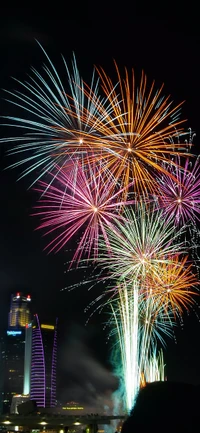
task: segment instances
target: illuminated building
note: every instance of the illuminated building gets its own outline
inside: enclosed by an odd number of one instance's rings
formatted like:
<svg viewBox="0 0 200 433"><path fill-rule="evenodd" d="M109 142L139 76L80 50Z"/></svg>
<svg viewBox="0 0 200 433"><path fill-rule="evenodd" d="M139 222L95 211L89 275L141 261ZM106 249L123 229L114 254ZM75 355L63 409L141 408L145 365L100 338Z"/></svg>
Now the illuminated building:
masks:
<svg viewBox="0 0 200 433"><path fill-rule="evenodd" d="M24 328L20 330L7 330L6 334L4 337L4 347L3 372L3 412L8 413L10 409L12 398L15 394L18 394L23 391L24 369L24 360L25 338L25 333Z"/></svg>
<svg viewBox="0 0 200 433"><path fill-rule="evenodd" d="M8 329L12 328L21 329L19 328L24 328L27 324L31 322L31 318L30 307L31 299L30 295L25 296L21 293L19 292L11 295L11 303L9 315L8 320Z"/></svg>
<svg viewBox="0 0 200 433"><path fill-rule="evenodd" d="M32 330L32 350L31 373L31 390L30 394L31 400L35 400L38 407L55 407L56 403L56 375L57 353L57 319L55 325L39 323L38 315L34 315Z"/></svg>
<svg viewBox="0 0 200 433"><path fill-rule="evenodd" d="M24 362L24 371L23 390L23 395L28 395L30 394L30 390L31 370L31 364L32 344L32 323L30 323L26 325L25 334L25 343Z"/></svg>
<svg viewBox="0 0 200 433"><path fill-rule="evenodd" d="M1 342L1 354L0 365L1 369L0 376L0 389L1 395L0 408L4 413L8 413L10 410L12 399L14 395L23 393L28 394L30 393L30 376L31 354L31 318L30 307L31 299L30 295L25 296L21 293L11 294L11 301L10 310L8 316L8 330L2 335Z"/></svg>

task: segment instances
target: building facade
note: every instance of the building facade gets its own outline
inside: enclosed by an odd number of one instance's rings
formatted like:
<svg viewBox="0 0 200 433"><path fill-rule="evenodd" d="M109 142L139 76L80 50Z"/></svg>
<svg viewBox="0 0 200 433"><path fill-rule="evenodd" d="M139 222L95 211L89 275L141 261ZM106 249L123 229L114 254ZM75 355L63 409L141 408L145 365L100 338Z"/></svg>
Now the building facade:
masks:
<svg viewBox="0 0 200 433"><path fill-rule="evenodd" d="M25 328L27 324L31 323L31 316L30 307L31 299L30 295L25 296L24 294L19 292L11 295L11 301L10 310L8 318L8 329L12 329L14 328L18 329Z"/></svg>
<svg viewBox="0 0 200 433"><path fill-rule="evenodd" d="M9 413L13 396L23 392L24 370L24 361L25 339L25 329L20 330L7 330L3 338L4 342L4 359L2 359L2 366L3 382L2 386L3 392L3 413Z"/></svg>
<svg viewBox="0 0 200 433"><path fill-rule="evenodd" d="M24 361L24 371L23 390L23 395L30 395L30 390L31 370L31 366L32 346L32 323L30 323L26 325L25 334L25 342Z"/></svg>
<svg viewBox="0 0 200 433"><path fill-rule="evenodd" d="M0 391L1 395L0 408L1 412L5 413L9 413L13 396L17 394L21 395L25 390L28 395L30 392L30 376L31 354L31 313L30 309L31 299L30 295L25 296L21 293L16 293L11 295L11 299L10 310L8 316L8 327L6 331L4 331L1 337L1 354L0 365L1 369L0 374Z"/></svg>
<svg viewBox="0 0 200 433"><path fill-rule="evenodd" d="M31 384L30 399L36 401L38 407L56 407L56 377L57 355L57 318L54 324L48 324L40 323L38 315L35 315L32 326L32 347L31 370Z"/></svg>

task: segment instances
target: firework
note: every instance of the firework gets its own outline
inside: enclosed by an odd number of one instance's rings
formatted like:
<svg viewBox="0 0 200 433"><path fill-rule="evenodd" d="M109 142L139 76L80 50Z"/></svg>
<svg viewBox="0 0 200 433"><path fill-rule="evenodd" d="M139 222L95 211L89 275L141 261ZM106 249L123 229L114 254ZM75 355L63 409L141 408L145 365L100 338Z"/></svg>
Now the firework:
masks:
<svg viewBox="0 0 200 433"><path fill-rule="evenodd" d="M147 381L153 368L155 374L155 352L158 338L163 345L164 341L162 335L173 337L173 318L170 319L170 312L166 315L159 315L155 314L155 308L151 297L144 297L144 291L139 282L135 279L131 285L127 285L125 281L117 286L114 290L115 296L105 304L111 306L112 314L109 324L112 330L111 335L115 337L115 343L120 351L120 360L117 358L117 364L114 355L111 359L114 369L120 380L120 389L124 404L124 408L127 412L132 408L143 378Z"/></svg>
<svg viewBox="0 0 200 433"><path fill-rule="evenodd" d="M197 157L195 161L191 161L189 157L187 157L183 165L178 157L175 160L176 165L168 164L167 171L172 174L175 179L176 177L176 182L170 177L164 174L159 178L160 192L158 196L158 206L164 210L165 218L174 218L174 223L181 225L186 224L187 222L195 224L196 222L200 220L200 170L199 157Z"/></svg>
<svg viewBox="0 0 200 433"><path fill-rule="evenodd" d="M176 243L180 236L184 231L183 227L175 232L173 222L164 220L162 212L157 210L154 206L147 213L145 204L141 203L135 210L131 208L129 209L125 208L124 215L125 221L121 222L120 220L116 221L116 230L112 231L109 227L105 228L109 239L110 247L112 252L108 258L106 250L103 249L99 257L99 262L104 268L109 270L113 279L119 280L128 279L131 281L135 278L140 280L148 274L159 275L159 269L160 263L165 263L169 261L171 256L178 252L184 251L183 243L180 241ZM105 244L101 241L101 247Z"/></svg>
<svg viewBox="0 0 200 433"><path fill-rule="evenodd" d="M121 378L125 392L125 408L129 410L132 406L138 390L139 382L139 372L138 349L139 340L138 313L138 303L139 289L137 281L134 281L132 287L132 291L131 294L125 283L123 289L119 288L118 294L117 305L111 302L111 306L117 332L121 355L121 363L122 367L121 372Z"/></svg>
<svg viewBox="0 0 200 433"><path fill-rule="evenodd" d="M41 195L36 213L41 219L40 227L51 239L47 246L48 251L58 251L76 238L77 247L70 264L84 262L88 266L90 259L97 262L105 276L100 281L111 281L112 288L108 287L97 299L101 303L99 312L105 305L110 307L112 312L110 323L116 339L116 346L121 358L119 376L123 390L123 397L126 409L131 409L140 386L151 380L164 380L164 363L162 351L157 357L157 342L164 344L166 336L172 336L178 318L193 305L198 281L186 254L188 243L184 240L189 226L193 228L200 219L200 182L199 157L192 164L189 152L192 142L187 144L180 114L181 104L174 106L170 98L162 95L163 86L156 91L154 83L148 85L144 72L137 87L133 70L130 75L125 68L125 77L121 76L116 63L117 83L113 82L101 67L93 72L90 86L84 82L79 73L75 57L72 62L72 73L63 58L66 77L66 88L56 69L42 47L47 60L42 73L33 68L28 81L24 83L17 81L22 87L22 91L9 92L10 102L25 113L20 117L7 117L8 125L23 129L24 135L1 140L15 144L9 153L18 155L20 159L10 167L24 166L21 177L33 172L38 183L37 192ZM193 235L191 248L193 253L195 241ZM102 302L106 295L108 300Z"/></svg>
<svg viewBox="0 0 200 433"><path fill-rule="evenodd" d="M71 263L76 261L77 265L82 256L93 257L95 260L98 256L98 248L99 238L101 233L109 251L109 240L106 231L106 226L113 230L114 222L119 221L123 222L122 211L124 207L133 203L131 200L126 202L122 201L122 195L125 189L117 187L112 175L104 172L104 176L101 175L101 162L97 163L88 161L87 165L79 163L75 164L75 168L65 166L65 169L57 169L56 182L50 184L40 181L40 186L37 190L41 195L40 203L38 206L37 213L40 217L42 221L39 227L41 229L46 229L47 234L56 233L52 240L47 247L49 251L57 251L64 247L69 240L75 235L78 235L77 248ZM76 172L75 180L71 176L71 171Z"/></svg>
<svg viewBox="0 0 200 433"><path fill-rule="evenodd" d="M172 337L176 317L181 317L184 311L188 311L194 302L193 296L198 293L194 290L199 284L196 276L192 272L190 264L187 264L187 257L182 259L178 256L174 256L169 262L164 262L160 263L160 274L153 273L153 282L150 282L151 277L146 274L146 281L134 278L131 285L129 278L127 285L126 281L122 282L112 289L110 300L105 304L111 306L112 312L111 327L119 346L121 355L121 369L117 365L117 371L121 381L122 394L125 394L125 406L128 411L133 407L134 403L139 387L150 381L157 380L164 380L164 365L163 356L156 357L156 349L158 340L163 345L165 345L164 336Z"/></svg>
<svg viewBox="0 0 200 433"><path fill-rule="evenodd" d="M92 157L101 158L103 163L103 170L110 170L115 178L122 186L126 187L123 195L127 194L127 186L134 181L134 193L145 194L157 190L155 172L161 172L174 179L174 175L163 167L163 160L167 163L171 161L171 155L185 154L186 143L172 144L168 138L175 137L183 131L182 125L184 121L179 119L181 104L173 108L169 97L162 96L163 85L158 91L154 91L154 82L148 92L147 79L143 72L138 88L135 83L134 72L129 76L127 70L125 74L125 80L121 77L117 65L118 84L113 83L102 69L97 70L101 83L102 97L99 90L99 79L93 74L90 86L85 83L79 73L75 58L73 60L71 73L64 59L67 92L53 64L43 48L48 64L43 66L43 75L33 68L28 82L18 82L22 87L24 91L8 92L11 97L10 102L26 113L25 117L8 117L9 126L21 127L25 132L24 136L12 137L2 141L14 142L14 147L10 150L11 154L18 154L22 158L11 166L15 167L25 165L22 176L36 170L36 179L40 178L45 174L55 168L56 165L63 166L67 160L92 152Z"/></svg>
<svg viewBox="0 0 200 433"><path fill-rule="evenodd" d="M192 272L192 264L188 264L186 256L181 256L184 250L182 242L178 243L177 239L181 237L182 229L175 231L173 221L164 221L162 211L157 211L155 207L151 208L151 212L147 211L146 206L142 202L133 209L125 209L124 213L125 221L116 223L117 228L113 231L108 228L107 232L110 244L110 254L100 252L99 260L104 269L108 271L108 279L120 281L110 292L110 300L114 322L113 326L116 330L122 361L120 374L121 384L124 390L127 410L130 410L134 403L139 388L141 384L141 379L149 376L152 357L158 340L161 344L165 344L164 336L173 336L173 329L176 317L180 318L185 310L189 310L194 302L195 289L198 284L197 276Z"/></svg>
<svg viewBox="0 0 200 433"><path fill-rule="evenodd" d="M9 102L16 106L17 110L26 112L25 117L7 117L10 126L23 129L24 135L0 140L13 143L15 145L10 149L8 154L18 154L18 161L10 167L26 166L21 175L22 177L32 172L36 173L36 178L34 182L50 171L54 169L56 165L63 166L68 159L75 158L84 151L86 144L84 140L84 135L92 133L96 123L91 121L91 118L97 118L101 119L101 114L97 112L97 108L99 99L98 92L98 79L96 80L93 72L91 84L87 93L84 89L84 83L79 73L75 57L72 62L72 68L73 72L71 73L63 57L63 60L65 68L67 93L56 69L44 49L41 47L46 57L48 63L43 65L43 75L32 67L28 82L22 82L15 80L22 87L23 91L7 92L10 97Z"/></svg>
<svg viewBox="0 0 200 433"><path fill-rule="evenodd" d="M156 306L156 310L160 313L160 309L167 314L169 310L173 312L174 318L181 316L185 310L189 310L189 308L194 302L194 296L197 292L196 289L199 283L197 277L197 275L192 272L193 264L188 262L188 257L186 256L181 259L176 255L172 260L167 263L159 263L160 270L156 277L154 275L151 282L151 277L148 277L148 282L150 289L150 294Z"/></svg>
<svg viewBox="0 0 200 433"><path fill-rule="evenodd" d="M151 357L148 361L148 365L147 365L145 374L141 374L141 382L140 387L146 386L147 383L149 383L157 381L165 381L165 366L163 352L161 349L157 354L156 346Z"/></svg>
<svg viewBox="0 0 200 433"><path fill-rule="evenodd" d="M135 183L134 190L140 194L146 194L150 191L155 191L156 187L155 178L155 172L161 172L173 178L172 174L166 171L163 165L163 160L169 163L172 155L176 155L186 150L186 143L172 144L168 137L176 137L182 130L182 125L183 121L179 120L180 110L180 105L173 108L169 97L162 97L163 86L157 91L154 90L154 82L151 86L148 92L147 78L143 72L141 78L138 88L135 82L134 71L130 76L125 68L125 78L121 77L117 64L116 68L118 79L118 86L116 86L106 74L103 69L98 69L101 78L102 88L107 99L112 107L111 114L106 119L108 124L102 129L101 123L99 137L94 142L94 147L99 147L104 150L105 166L110 169L118 180L125 184L129 183L133 179Z"/></svg>

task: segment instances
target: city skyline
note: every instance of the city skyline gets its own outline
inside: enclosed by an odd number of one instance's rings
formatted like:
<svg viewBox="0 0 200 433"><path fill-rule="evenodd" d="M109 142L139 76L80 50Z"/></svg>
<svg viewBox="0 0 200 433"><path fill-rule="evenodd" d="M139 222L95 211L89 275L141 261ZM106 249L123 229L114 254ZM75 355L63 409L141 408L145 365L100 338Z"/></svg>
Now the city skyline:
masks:
<svg viewBox="0 0 200 433"><path fill-rule="evenodd" d="M87 345L88 337L96 338L97 334L95 330L88 332L76 325L68 328L68 350L69 360L63 345L64 341L62 333L58 327L59 342L57 353L53 355L57 357L58 365L54 374L54 382L55 376L59 376L59 369L64 371L63 367L67 360L68 364L67 370L72 382L68 379L63 381L62 375L56 382L58 386L56 391L58 407L57 412L63 411L62 407L70 401L78 400L78 404L84 404L84 413L93 412L98 408L106 413L112 413L111 389L115 389L117 385L117 380L113 378L111 372L107 371L97 360L95 361L93 354L89 351ZM4 380L2 383L2 375L0 378L1 389L3 398L0 405L0 409L5 413L11 410L17 414L17 405L30 399L36 400L33 396L35 385L31 393L31 362L35 359L31 355L33 349L32 342L32 326L38 317L37 313L32 315L30 323L20 328L12 327L8 328L8 319L10 315L10 309L12 302L19 294L19 292L10 295L11 303L7 302L7 319L5 322L4 327L0 329L0 345L2 358L0 359L1 371L3 371ZM56 325L51 325L52 319L47 324L42 320L40 327L42 332L52 332L57 326L57 320L54 318ZM98 388L97 402L85 399L85 389L93 394L97 392L95 389L96 383ZM77 373L80 380L85 380L85 385L80 392L80 385L77 384ZM29 290L25 296L25 292L20 294L24 299L32 298ZM40 348L40 352L45 354L45 339ZM51 348L48 356L50 372L51 368ZM40 381L44 388L46 380L40 375ZM78 392L74 389L73 382L74 378L78 388ZM88 381L92 370L93 374L93 379L91 383ZM74 357L77 353L82 355L74 361ZM109 390L104 389L106 383L109 387ZM82 367L84 364L84 374L82 377ZM46 407L50 407L48 401ZM55 389L53 399L55 400ZM40 360L38 365L41 365ZM38 405L40 408L40 401Z"/></svg>
<svg viewBox="0 0 200 433"><path fill-rule="evenodd" d="M20 292L11 293L10 302L8 309L8 321L6 329L0 329L1 353L1 374L0 381L1 387L0 392L1 396L0 407L4 414L12 410L15 414L17 409L16 404L17 400L30 399L36 401L38 407L56 407L57 379L57 318L54 325L48 323L40 322L37 314L31 314L31 295ZM12 399L16 394L16 400ZM53 330L53 337L51 335Z"/></svg>
<svg viewBox="0 0 200 433"><path fill-rule="evenodd" d="M70 60L72 56L72 50L76 51L77 57L87 77L90 63L107 63L112 71L112 66L108 57L114 57L122 63L135 67L139 71L144 68L152 78L165 82L166 88L175 97L177 102L187 99L183 109L185 116L189 118L188 126L197 131L198 123L196 107L198 99L195 90L198 83L198 68L193 65L193 73L189 68L185 59L185 52L190 52L190 61L196 63L195 58L197 39L190 34L190 39L183 25L174 21L175 26L164 20L163 43L165 47L159 46L159 56L153 62L147 48L142 41L136 43L135 51L130 55L128 49L123 51L118 49L117 44L110 47L106 46L104 36L102 46L97 36L97 49L92 56L92 49L83 57L79 38L67 44L62 40L60 26L57 26L59 35L55 36L48 22L42 24L35 18L26 20L26 15L12 17L9 21L15 23L10 34L3 27L4 41L4 68L2 74L3 88L13 88L14 84L10 79L11 75L21 79L29 70L30 65L39 66L42 57L35 42L34 37L43 43L49 54L59 65L58 55L61 51ZM24 179L16 184L18 172L5 171L1 173L3 184L7 185L2 195L7 207L6 214L2 217L2 226L9 227L2 233L3 244L8 250L2 258L2 273L3 293L6 298L11 286L25 286L32 292L37 304L36 311L40 317L45 301L50 306L44 310L46 317L56 314L64 325L64 335L70 329L73 337L73 322L82 329L87 319L84 309L93 298L93 294L89 293L82 287L71 292L59 291L67 286L70 278L70 285L76 279L74 274L65 274L67 257L65 252L47 256L43 251L45 241L38 232L34 231L36 224L30 216L36 196L33 192L27 190L28 185ZM169 350L164 352L167 365L167 377L182 379L186 376L187 381L199 382L200 378L198 370L200 355L196 342L196 335L199 325L198 318L191 315L185 322L184 329L175 331L177 344L173 341L167 342ZM96 331L99 338L99 348L93 337L86 342L95 353L101 365L109 366L106 333L100 333L101 326L99 318L94 315L86 328L91 335ZM153 25L144 19L142 28L147 27L144 31L147 38L149 32L152 43L157 41L157 34L161 31L162 21L158 19L157 26L157 32L153 29ZM174 42L180 56L173 52L165 56L164 50L169 49L174 46ZM14 195L15 205L8 203L10 194ZM2 160L2 168L8 165L8 156ZM8 106L3 102L3 110L9 111ZM13 59L8 58L9 49L12 53ZM198 130L194 145L198 145ZM89 40L89 31L85 29L87 40ZM138 30L141 24L134 23ZM80 23L79 36L83 28ZM187 25L191 32L191 22ZM19 62L16 67L16 61L19 57ZM13 194L13 184L16 188ZM148 48L151 43L147 41Z"/></svg>

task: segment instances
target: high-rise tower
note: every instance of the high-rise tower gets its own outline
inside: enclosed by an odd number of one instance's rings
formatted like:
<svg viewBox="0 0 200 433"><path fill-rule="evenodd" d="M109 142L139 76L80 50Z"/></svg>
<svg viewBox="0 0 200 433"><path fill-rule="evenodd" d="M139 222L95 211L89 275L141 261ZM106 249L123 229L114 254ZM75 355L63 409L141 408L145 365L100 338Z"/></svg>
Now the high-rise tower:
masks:
<svg viewBox="0 0 200 433"><path fill-rule="evenodd" d="M24 390L28 395L30 392L30 376L31 354L31 333L32 329L30 308L31 300L30 294L26 296L21 293L11 294L11 301L10 310L8 316L8 328L2 336L1 341L2 351L1 360L0 383L2 405L0 401L0 405L3 409L3 412L9 412L13 395L22 394Z"/></svg>
<svg viewBox="0 0 200 433"><path fill-rule="evenodd" d="M24 368L24 360L25 338L25 334L23 329L19 330L7 330L3 338L4 342L4 356L2 368L3 378L3 412L9 413L11 403L13 395L18 394L23 392Z"/></svg>
<svg viewBox="0 0 200 433"><path fill-rule="evenodd" d="M57 318L54 324L48 324L40 323L38 316L35 314L32 327L32 350L31 373L31 400L35 400L38 407L55 407L56 403L56 375L57 353Z"/></svg>
<svg viewBox="0 0 200 433"><path fill-rule="evenodd" d="M11 303L9 315L8 320L8 328L14 328L18 329L25 328L27 324L31 323L31 318L30 307L31 299L30 295L25 296L21 293L19 292L11 295Z"/></svg>

